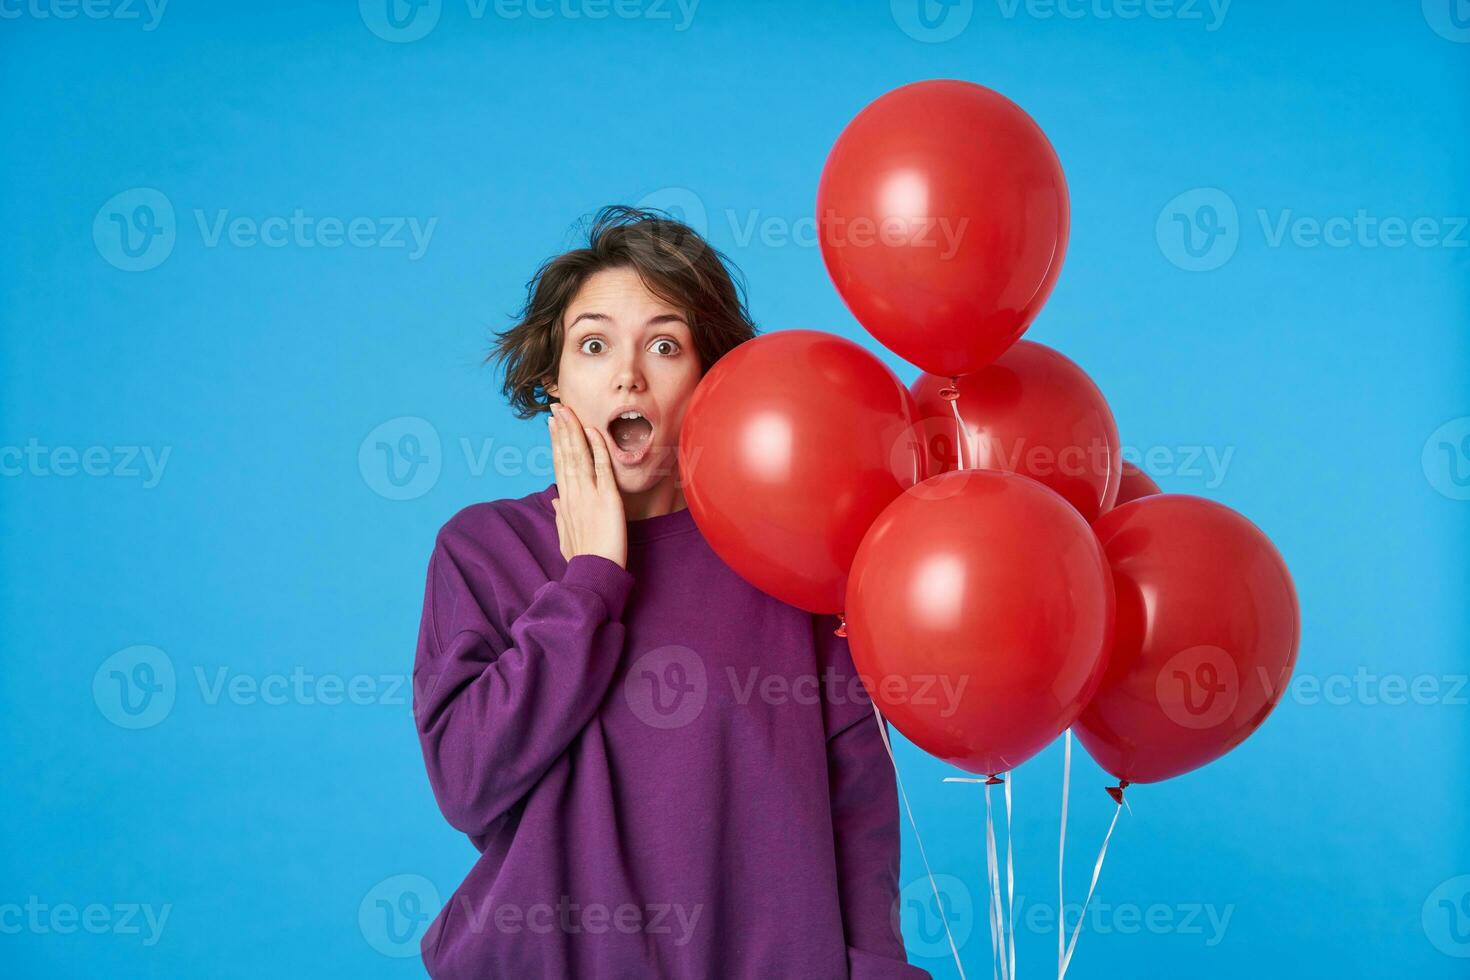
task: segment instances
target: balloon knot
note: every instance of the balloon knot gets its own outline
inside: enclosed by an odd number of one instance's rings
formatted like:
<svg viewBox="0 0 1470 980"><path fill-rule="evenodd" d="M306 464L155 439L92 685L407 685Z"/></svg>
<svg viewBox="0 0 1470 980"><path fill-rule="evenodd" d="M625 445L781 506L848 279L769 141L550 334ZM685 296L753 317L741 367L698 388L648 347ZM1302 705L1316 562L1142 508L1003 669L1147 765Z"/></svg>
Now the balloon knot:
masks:
<svg viewBox="0 0 1470 980"><path fill-rule="evenodd" d="M1124 779L1120 779L1119 784L1115 787L1105 787L1108 793L1115 803L1120 806L1124 804L1124 790L1130 785L1128 781Z"/></svg>
<svg viewBox="0 0 1470 980"><path fill-rule="evenodd" d="M846 627L845 616L839 613L839 627L834 631L834 635L841 637L845 637L848 635Z"/></svg>
<svg viewBox="0 0 1470 980"><path fill-rule="evenodd" d="M959 378L955 376L950 379L951 383L942 388L938 393L941 398L947 401L955 401L959 396L958 382Z"/></svg>
<svg viewBox="0 0 1470 980"><path fill-rule="evenodd" d="M1005 780L1000 776L992 773L985 782L985 785L999 785L1004 784Z"/></svg>

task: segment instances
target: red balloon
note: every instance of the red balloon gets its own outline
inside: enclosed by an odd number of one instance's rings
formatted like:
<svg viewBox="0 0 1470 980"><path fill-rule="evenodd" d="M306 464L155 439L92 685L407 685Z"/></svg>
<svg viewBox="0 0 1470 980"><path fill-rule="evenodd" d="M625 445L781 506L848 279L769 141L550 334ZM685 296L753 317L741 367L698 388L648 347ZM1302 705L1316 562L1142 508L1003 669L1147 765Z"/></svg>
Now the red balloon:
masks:
<svg viewBox="0 0 1470 980"><path fill-rule="evenodd" d="M1142 497L1160 494L1162 490L1147 473L1132 463L1125 460L1122 466L1121 482L1117 498L1113 506L1117 507Z"/></svg>
<svg viewBox="0 0 1470 980"><path fill-rule="evenodd" d="M840 613L852 559L871 522L896 496L927 475L912 397L897 376L868 350L845 338L812 330L786 330L751 338L723 356L702 378L691 399L680 434L680 461L685 497L694 519L715 552L747 581L771 595L812 613Z"/></svg>
<svg viewBox="0 0 1470 980"><path fill-rule="evenodd" d="M967 439L963 447L963 462L966 468L1002 469L1030 477L1063 495L1089 522L1111 507L1119 490L1122 460L1118 430L1110 409L1100 390L1080 367L1054 349L1022 339L992 364L957 380L958 398L954 404L964 422ZM958 432L951 403L939 395L952 381L926 372L912 385L931 459L931 474L957 469Z"/></svg>
<svg viewBox="0 0 1470 980"><path fill-rule="evenodd" d="M1101 680L1112 631L1113 597L1107 564L1097 540L1083 518L1063 498L1030 479L1001 471L964 470L934 476L907 490L878 517L858 548L847 589L846 622L851 653L870 695L899 731L925 751L971 772L991 774L1008 771L1036 753L1075 721Z"/></svg>
<svg viewBox="0 0 1470 980"><path fill-rule="evenodd" d="M1257 729L1278 702L1293 671L1300 634L1298 602L1289 572L1271 541L1245 517L1218 503L1188 495L1162 494L1133 501L1106 514L1093 525L1111 564L1117 602L1117 627L1104 683L1077 723L1077 735L1094 759L1111 774L1132 783L1155 782L1190 771L1227 753Z"/></svg>
<svg viewBox="0 0 1470 980"><path fill-rule="evenodd" d="M961 80L929 80L901 86L867 105L840 134L825 163L816 202L821 249L830 276L854 316L884 346L928 372L946 377L967 374L993 361L1024 333L1049 295L1062 265L1069 233L1069 198L1060 162L1042 130L1019 106L993 90Z"/></svg>

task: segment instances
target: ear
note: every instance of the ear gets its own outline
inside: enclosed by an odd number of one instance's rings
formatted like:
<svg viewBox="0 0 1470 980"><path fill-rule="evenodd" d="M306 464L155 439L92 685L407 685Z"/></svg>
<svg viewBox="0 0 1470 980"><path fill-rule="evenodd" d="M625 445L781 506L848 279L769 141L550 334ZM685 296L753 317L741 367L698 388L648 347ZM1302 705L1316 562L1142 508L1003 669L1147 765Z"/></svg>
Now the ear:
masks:
<svg viewBox="0 0 1470 980"><path fill-rule="evenodd" d="M549 396L559 398L558 387L556 383L548 379L542 384L543 389Z"/></svg>

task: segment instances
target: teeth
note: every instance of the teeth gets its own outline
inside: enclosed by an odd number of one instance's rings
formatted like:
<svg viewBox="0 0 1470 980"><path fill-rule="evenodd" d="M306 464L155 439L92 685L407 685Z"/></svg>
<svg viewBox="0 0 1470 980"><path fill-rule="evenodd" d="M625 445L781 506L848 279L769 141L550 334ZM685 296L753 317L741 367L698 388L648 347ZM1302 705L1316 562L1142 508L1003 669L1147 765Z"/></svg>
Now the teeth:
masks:
<svg viewBox="0 0 1470 980"><path fill-rule="evenodd" d="M621 414L618 418L622 419L631 420L643 418L642 412L634 411L629 411Z"/></svg>

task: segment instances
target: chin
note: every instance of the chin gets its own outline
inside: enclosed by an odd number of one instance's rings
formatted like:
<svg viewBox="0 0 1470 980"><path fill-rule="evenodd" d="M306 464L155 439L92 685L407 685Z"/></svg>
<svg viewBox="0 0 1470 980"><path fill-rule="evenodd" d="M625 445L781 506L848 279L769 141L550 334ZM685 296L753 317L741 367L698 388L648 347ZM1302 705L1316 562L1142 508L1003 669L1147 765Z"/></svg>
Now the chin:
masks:
<svg viewBox="0 0 1470 980"><path fill-rule="evenodd" d="M660 463L660 459L674 459L673 449L667 448L654 450L650 457L643 463L633 467L625 467L621 464L614 462L612 468L618 488L622 493L642 493L657 486L673 475L672 467L667 463Z"/></svg>

